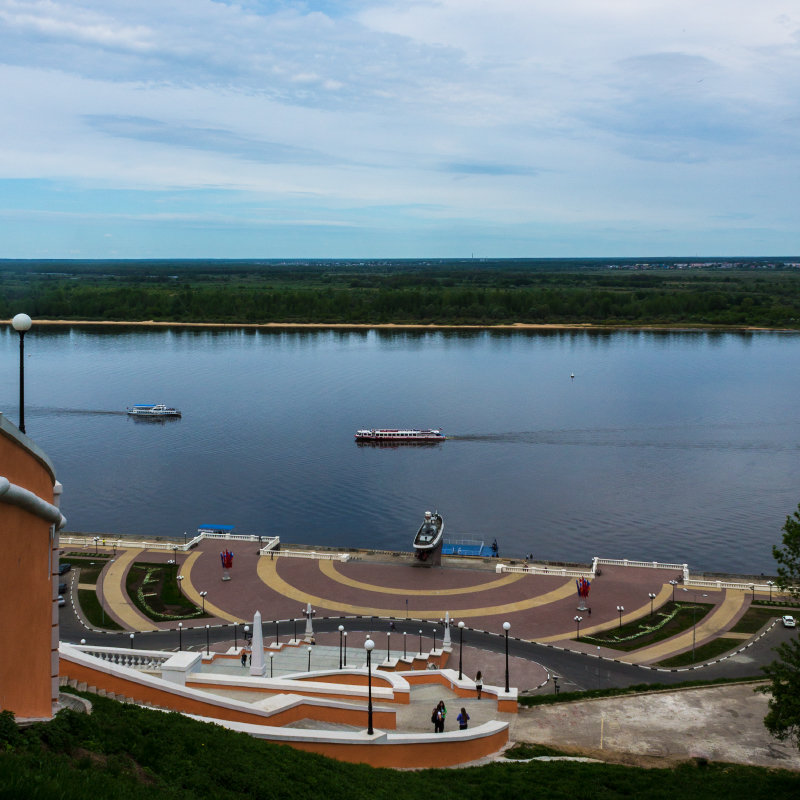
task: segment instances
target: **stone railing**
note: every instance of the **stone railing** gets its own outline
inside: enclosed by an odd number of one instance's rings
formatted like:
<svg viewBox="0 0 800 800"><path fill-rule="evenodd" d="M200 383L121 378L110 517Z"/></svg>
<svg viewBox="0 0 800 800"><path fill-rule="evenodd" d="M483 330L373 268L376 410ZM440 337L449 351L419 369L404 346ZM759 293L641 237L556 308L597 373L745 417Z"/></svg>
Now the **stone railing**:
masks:
<svg viewBox="0 0 800 800"><path fill-rule="evenodd" d="M517 565L510 565L502 563L498 563L495 568L497 574L504 573L515 573L537 575L545 575L561 577L593 577L594 573L591 568L581 569L543 566L527 564Z"/></svg>
<svg viewBox="0 0 800 800"><path fill-rule="evenodd" d="M346 562L350 560L350 554L346 553L307 550L289 550L284 549L280 550L274 550L274 556L311 559L318 560L326 560ZM261 555L271 554L269 547L264 547L260 552Z"/></svg>
<svg viewBox="0 0 800 800"><path fill-rule="evenodd" d="M162 651L153 651L111 647L82 645L72 645L75 649L100 660L129 668L146 671L160 671L162 665L173 655Z"/></svg>
<svg viewBox="0 0 800 800"><path fill-rule="evenodd" d="M186 542L180 542L173 540L162 541L150 540L133 540L119 537L99 536L95 537L62 535L59 540L62 547L67 546L86 548L93 547L138 548L142 549L186 552L205 539L215 539L233 541L268 543L261 549L262 553L276 548L280 542L280 536L268 537L255 535L202 532Z"/></svg>

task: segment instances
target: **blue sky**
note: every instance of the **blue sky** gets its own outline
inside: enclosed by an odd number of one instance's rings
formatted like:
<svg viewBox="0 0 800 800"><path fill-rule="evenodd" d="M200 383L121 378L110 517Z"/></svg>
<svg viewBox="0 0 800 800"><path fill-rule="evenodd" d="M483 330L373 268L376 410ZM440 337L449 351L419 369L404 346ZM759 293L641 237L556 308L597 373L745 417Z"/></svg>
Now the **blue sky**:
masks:
<svg viewBox="0 0 800 800"><path fill-rule="evenodd" d="M172 0L0 0L0 257L136 258L159 257L482 257L764 255L800 255L800 5L789 0L563 0L346 0L335 2Z"/></svg>

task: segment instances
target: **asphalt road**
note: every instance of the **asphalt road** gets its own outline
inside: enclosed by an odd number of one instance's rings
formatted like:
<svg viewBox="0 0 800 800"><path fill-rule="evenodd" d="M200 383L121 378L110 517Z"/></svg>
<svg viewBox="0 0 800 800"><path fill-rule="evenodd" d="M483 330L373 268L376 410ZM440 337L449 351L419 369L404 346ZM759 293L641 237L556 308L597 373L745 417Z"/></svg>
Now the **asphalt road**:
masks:
<svg viewBox="0 0 800 800"><path fill-rule="evenodd" d="M534 661L545 667L551 675L558 676L561 689L567 691L619 687L648 683L674 684L686 681L722 678L740 679L761 676L760 667L775 660L774 647L798 634L777 624L743 652L731 657L694 668L668 671L624 663L615 660L516 639L509 636L508 654ZM234 625L184 627L180 634L177 629L134 634L133 647L144 649L171 650L184 649L200 649L209 643L234 640ZM60 610L60 640L78 644L83 638L88 644L122 647L131 646L130 634L123 632L104 632L87 629L78 617L68 597L67 605ZM335 632L341 623L350 631L389 631L389 620L374 618L331 617L313 620L314 632ZM472 647L500 653L506 650L503 636L464 628L464 640ZM279 621L281 638L286 639L293 633L292 621ZM265 641L271 641L276 622L264 621ZM416 624L422 621L396 619L398 628L409 623ZM304 620L297 620L297 631L302 632L305 624ZM243 625L238 625L235 636L240 639L243 633Z"/></svg>

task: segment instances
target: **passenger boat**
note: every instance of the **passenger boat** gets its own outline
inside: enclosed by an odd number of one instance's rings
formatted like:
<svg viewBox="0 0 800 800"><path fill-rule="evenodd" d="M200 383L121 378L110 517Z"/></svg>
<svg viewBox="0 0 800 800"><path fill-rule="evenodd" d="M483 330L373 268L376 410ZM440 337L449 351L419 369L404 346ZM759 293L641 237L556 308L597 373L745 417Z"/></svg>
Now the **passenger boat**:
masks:
<svg viewBox="0 0 800 800"><path fill-rule="evenodd" d="M364 429L356 431L355 438L356 442L386 443L427 443L443 441L447 437L438 429L430 429L420 430L408 429L404 430L398 429Z"/></svg>
<svg viewBox="0 0 800 800"><path fill-rule="evenodd" d="M163 404L138 404L127 408L127 414L139 417L181 417L180 410L169 407Z"/></svg>
<svg viewBox="0 0 800 800"><path fill-rule="evenodd" d="M413 542L415 561L415 565L434 566L440 565L444 530L443 518L437 512L432 514L430 511L426 511L424 520L417 533Z"/></svg>

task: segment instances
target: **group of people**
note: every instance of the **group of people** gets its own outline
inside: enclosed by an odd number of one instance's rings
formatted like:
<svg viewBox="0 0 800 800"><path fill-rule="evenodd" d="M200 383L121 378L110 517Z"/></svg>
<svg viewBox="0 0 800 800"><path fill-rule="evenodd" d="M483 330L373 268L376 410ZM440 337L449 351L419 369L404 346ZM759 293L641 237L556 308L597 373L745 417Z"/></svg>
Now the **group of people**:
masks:
<svg viewBox="0 0 800 800"><path fill-rule="evenodd" d="M447 711L444 701L440 700L436 707L433 709L431 721L434 725L434 733L444 732L444 728ZM457 718L458 725L460 730L464 730L468 728L468 722L470 717L463 706Z"/></svg>

